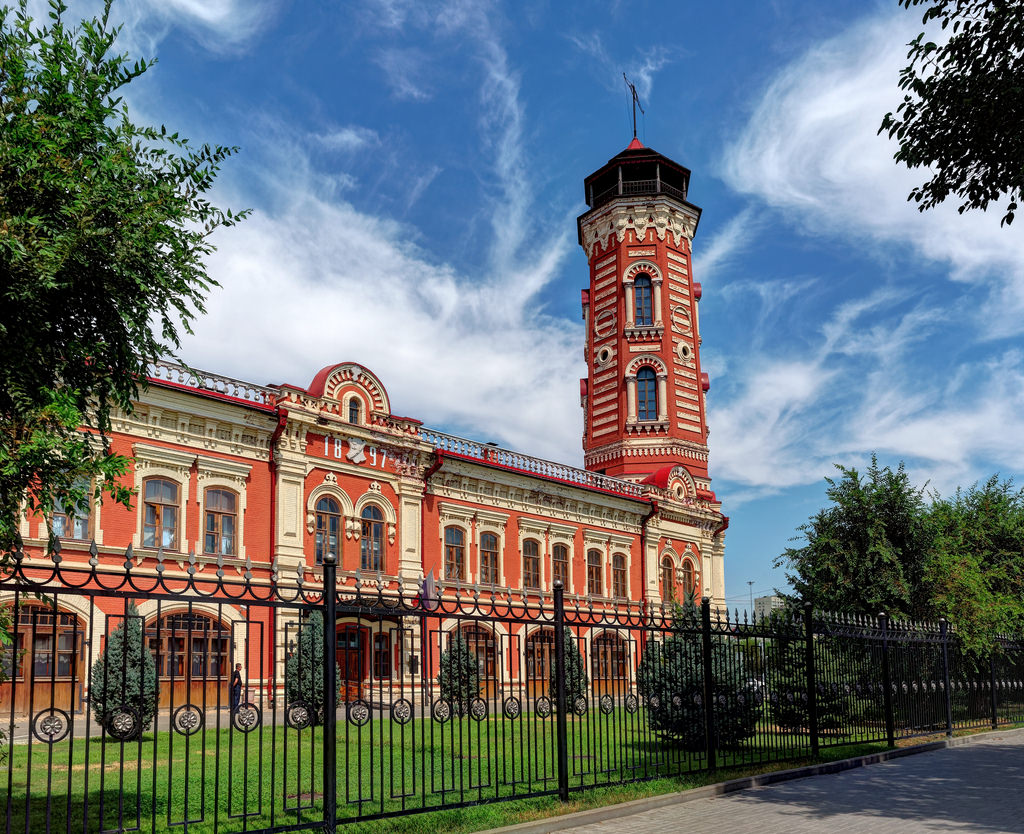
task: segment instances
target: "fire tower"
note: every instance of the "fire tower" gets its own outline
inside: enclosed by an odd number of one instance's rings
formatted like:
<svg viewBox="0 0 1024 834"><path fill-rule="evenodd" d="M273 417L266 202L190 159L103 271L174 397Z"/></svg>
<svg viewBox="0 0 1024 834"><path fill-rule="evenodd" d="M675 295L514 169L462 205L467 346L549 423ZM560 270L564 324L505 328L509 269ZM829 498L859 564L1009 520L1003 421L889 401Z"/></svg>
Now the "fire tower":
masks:
<svg viewBox="0 0 1024 834"><path fill-rule="evenodd" d="M587 379L581 380L581 400L585 415L583 442L586 469L636 481L662 479L662 474L682 467L689 475L691 495L710 493L705 398L710 382L701 368L698 314L702 286L694 281L690 247L702 211L687 200L690 171L633 139L629 146L584 180L587 211L578 218L579 241L587 256L590 269L590 287L582 293L583 316L586 326Z"/></svg>

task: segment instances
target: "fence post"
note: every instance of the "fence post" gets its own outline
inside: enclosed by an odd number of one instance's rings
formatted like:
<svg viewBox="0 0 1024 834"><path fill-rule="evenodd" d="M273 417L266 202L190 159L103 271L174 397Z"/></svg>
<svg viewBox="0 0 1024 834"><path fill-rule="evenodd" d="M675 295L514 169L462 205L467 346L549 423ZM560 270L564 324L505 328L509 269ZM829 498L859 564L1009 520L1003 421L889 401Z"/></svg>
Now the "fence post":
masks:
<svg viewBox="0 0 1024 834"><path fill-rule="evenodd" d="M992 728L997 730L998 726L998 705L996 683L995 665L994 661L996 652L992 651L989 661L990 671L991 710Z"/></svg>
<svg viewBox="0 0 1024 834"><path fill-rule="evenodd" d="M324 831L328 834L336 832L337 808L337 784L336 761L337 680L336 657L337 636L336 631L336 584L337 556L331 552L324 556L323 564L324 580L323 586L324 600L324 650L325 708L323 742L324 746L323 755L324 772L323 779L323 793Z"/></svg>
<svg viewBox="0 0 1024 834"><path fill-rule="evenodd" d="M944 618L940 618L939 622L940 628L940 638L942 646L943 666L943 688L945 696L946 736L952 736L952 704L950 686L948 646L949 633L948 628L948 621Z"/></svg>
<svg viewBox="0 0 1024 834"><path fill-rule="evenodd" d="M564 606L564 588L561 580L556 580L553 585L554 605L554 633L556 697L556 728L558 783L559 799L564 802L569 801L569 787L566 703L565 670L565 629Z"/></svg>
<svg viewBox="0 0 1024 834"><path fill-rule="evenodd" d="M882 665L884 706L887 742L889 747L895 747L895 729L894 724L895 720L894 713L888 639L888 631L889 617L884 611L878 615L882 633Z"/></svg>
<svg viewBox="0 0 1024 834"><path fill-rule="evenodd" d="M705 596L701 603L704 700L705 733L706 743L707 765L709 770L715 770L717 766L716 757L716 736L714 718L714 690L710 606L710 598Z"/></svg>
<svg viewBox="0 0 1024 834"><path fill-rule="evenodd" d="M813 615L813 607L811 602L805 602L804 607L805 641L805 660L807 677L808 722L810 737L811 756L817 756L819 751L818 719L817 698L816 666L814 648Z"/></svg>

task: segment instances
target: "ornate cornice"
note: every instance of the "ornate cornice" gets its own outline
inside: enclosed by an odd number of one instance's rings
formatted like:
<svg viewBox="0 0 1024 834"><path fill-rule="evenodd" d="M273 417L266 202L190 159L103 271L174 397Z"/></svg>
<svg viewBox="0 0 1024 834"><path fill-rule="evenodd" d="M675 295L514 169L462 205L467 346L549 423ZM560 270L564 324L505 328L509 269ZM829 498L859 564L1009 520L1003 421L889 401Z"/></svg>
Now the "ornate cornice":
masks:
<svg viewBox="0 0 1024 834"><path fill-rule="evenodd" d="M584 220L581 226L583 247L589 258L593 258L599 245L605 250L608 238L614 234L620 244L624 241L628 230L633 230L636 234L638 244L646 241L647 230L654 229L658 240L664 241L667 234L678 249L695 234L698 216L672 204L665 197L655 198L617 198L604 210Z"/></svg>

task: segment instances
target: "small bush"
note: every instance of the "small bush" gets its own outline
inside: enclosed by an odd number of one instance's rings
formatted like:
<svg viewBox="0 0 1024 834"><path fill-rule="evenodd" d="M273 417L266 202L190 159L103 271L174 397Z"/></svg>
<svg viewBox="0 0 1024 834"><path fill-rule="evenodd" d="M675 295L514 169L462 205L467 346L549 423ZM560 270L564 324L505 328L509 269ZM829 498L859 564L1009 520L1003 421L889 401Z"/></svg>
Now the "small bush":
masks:
<svg viewBox="0 0 1024 834"><path fill-rule="evenodd" d="M578 698L586 696L589 681L587 675L583 658L578 646L578 643L569 627L564 627L564 642L565 690L567 711L571 712L574 704ZM553 644L550 663L549 697L557 710L557 672Z"/></svg>
<svg viewBox="0 0 1024 834"><path fill-rule="evenodd" d="M478 661L462 634L456 632L451 635L448 649L441 655L438 681L440 698L451 703L453 707L460 716L468 712L472 700L479 696L480 688L480 679Z"/></svg>
<svg viewBox="0 0 1024 834"><path fill-rule="evenodd" d="M301 628L296 649L290 653L285 662L285 692L288 705L300 703L307 707L312 724L322 724L325 719L326 698L324 638L324 620L321 611L315 610L310 612ZM340 669L336 666L339 700L342 683Z"/></svg>
<svg viewBox="0 0 1024 834"><path fill-rule="evenodd" d="M128 604L127 613L114 632L108 635L104 651L92 668L89 697L95 719L109 733L126 740L138 739L151 725L157 710L159 690L155 661L145 642L142 622L135 604ZM113 725L116 718L134 714L134 732L124 733L125 724Z"/></svg>

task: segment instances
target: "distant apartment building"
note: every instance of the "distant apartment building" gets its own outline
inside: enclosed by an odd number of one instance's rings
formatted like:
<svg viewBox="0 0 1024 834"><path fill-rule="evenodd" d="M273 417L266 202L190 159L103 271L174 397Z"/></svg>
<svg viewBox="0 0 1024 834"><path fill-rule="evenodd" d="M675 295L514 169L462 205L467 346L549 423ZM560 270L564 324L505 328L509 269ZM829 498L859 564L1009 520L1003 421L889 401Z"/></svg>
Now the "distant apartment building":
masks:
<svg viewBox="0 0 1024 834"><path fill-rule="evenodd" d="M757 618L760 619L768 616L774 611L783 608L785 604L783 597L776 595L768 595L755 598L754 603L754 611Z"/></svg>

